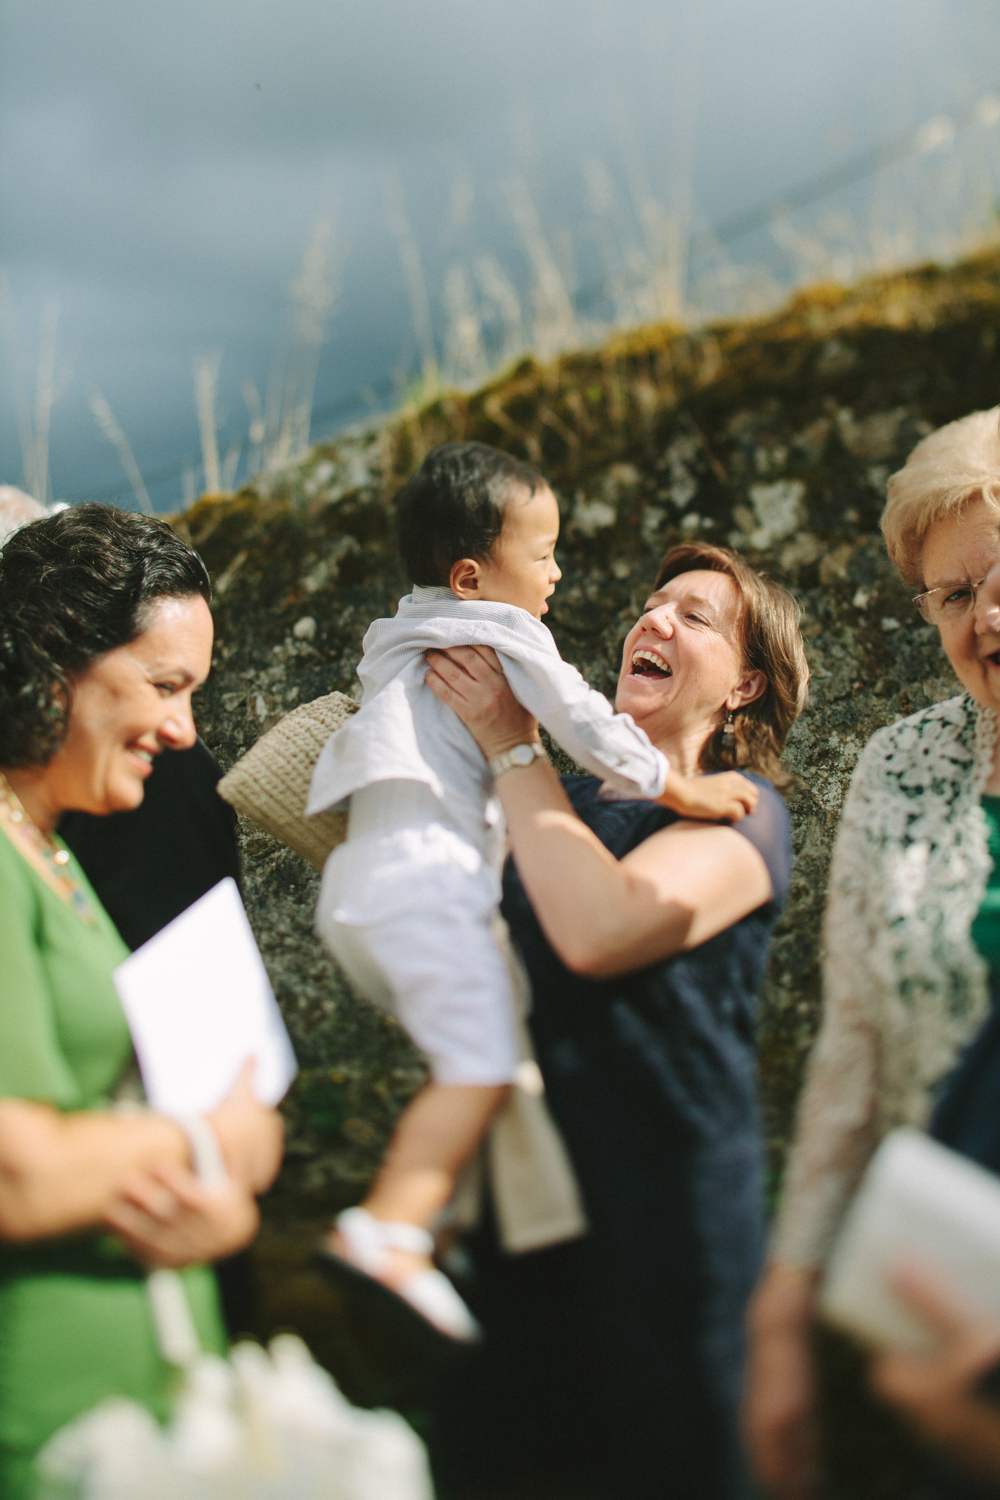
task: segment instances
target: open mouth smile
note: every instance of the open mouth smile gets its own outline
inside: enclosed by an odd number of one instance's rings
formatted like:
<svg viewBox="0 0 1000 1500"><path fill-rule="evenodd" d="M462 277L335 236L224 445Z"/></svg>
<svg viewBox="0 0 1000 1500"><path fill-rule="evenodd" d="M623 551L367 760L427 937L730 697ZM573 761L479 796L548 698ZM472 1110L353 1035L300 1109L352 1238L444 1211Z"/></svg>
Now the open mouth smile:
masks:
<svg viewBox="0 0 1000 1500"><path fill-rule="evenodd" d="M141 773L144 777L152 772L155 757L155 753L143 747L130 746L127 753L143 768Z"/></svg>
<svg viewBox="0 0 1000 1500"><path fill-rule="evenodd" d="M643 648L633 653L630 665L630 675L663 680L672 676L672 669L664 659L650 650Z"/></svg>

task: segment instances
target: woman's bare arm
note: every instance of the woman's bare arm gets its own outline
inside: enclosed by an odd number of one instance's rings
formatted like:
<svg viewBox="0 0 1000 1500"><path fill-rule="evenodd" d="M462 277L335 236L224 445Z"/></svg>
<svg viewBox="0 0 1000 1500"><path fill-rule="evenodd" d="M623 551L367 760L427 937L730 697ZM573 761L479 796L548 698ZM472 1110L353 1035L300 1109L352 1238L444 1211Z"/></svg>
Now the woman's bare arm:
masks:
<svg viewBox="0 0 1000 1500"><path fill-rule="evenodd" d="M64 1115L48 1105L6 1098L0 1101L0 1237L23 1242L82 1229L99 1222L117 1198L124 1184L140 1173L165 1165L183 1166L189 1164L189 1147L181 1128L167 1117L150 1112L124 1116L109 1112L86 1112Z"/></svg>
<svg viewBox="0 0 1000 1500"><path fill-rule="evenodd" d="M652 836L618 862L575 814L552 766L540 760L533 767L509 772L497 784L521 880L549 942L569 969L593 977L610 977L644 967L705 942L771 898L771 881L762 857L749 841L731 828L679 823Z"/></svg>
<svg viewBox="0 0 1000 1500"><path fill-rule="evenodd" d="M568 968L591 977L609 977L643 967L704 942L769 900L773 892L764 859L745 837L729 828L681 822L656 834L618 862L574 812L552 766L537 760L532 766L509 771L496 782L520 876L548 940ZM459 715L489 760L516 743L537 736L537 724L515 700L493 654L477 648L460 648L448 655L432 653L427 680L435 694Z"/></svg>
<svg viewBox="0 0 1000 1500"><path fill-rule="evenodd" d="M49 1105L8 1098L0 1100L0 1238L25 1241L68 1233L111 1220L120 1201L143 1178L191 1166L188 1139L178 1124L167 1116L150 1111L122 1114L109 1110L63 1114ZM217 1134L228 1171L240 1189L252 1194L263 1191L275 1177L282 1155L283 1128L278 1112L259 1104L251 1089L252 1064L246 1065L223 1104L208 1117Z"/></svg>

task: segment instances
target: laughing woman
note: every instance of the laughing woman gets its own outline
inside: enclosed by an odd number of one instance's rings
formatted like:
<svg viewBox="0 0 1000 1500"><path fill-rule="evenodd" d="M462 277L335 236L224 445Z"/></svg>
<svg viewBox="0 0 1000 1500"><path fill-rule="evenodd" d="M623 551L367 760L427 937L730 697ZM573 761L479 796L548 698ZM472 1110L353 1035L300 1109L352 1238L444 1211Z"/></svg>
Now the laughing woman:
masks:
<svg viewBox="0 0 1000 1500"><path fill-rule="evenodd" d="M595 1331L603 1388L590 1425L601 1429L608 1470L598 1494L621 1500L732 1500L750 1493L736 1433L744 1312L763 1249L762 1153L755 1078L755 994L764 974L771 930L787 895L790 867L789 825L779 786L783 742L804 701L808 673L791 596L721 548L689 544L665 556L644 612L626 639L616 699L683 774L742 769L760 788L757 810L733 827L691 823L648 801L605 801L593 776L559 779L545 759L512 768L496 780L513 850L505 882L504 913L529 970L535 1002L531 1022L549 1103L575 1166L590 1224L582 1287L567 1320ZM468 726L488 760L537 737L537 726L512 696L492 654L466 648L432 658L428 682ZM485 1314L488 1342L509 1336Z"/></svg>
<svg viewBox="0 0 1000 1500"><path fill-rule="evenodd" d="M254 1195L270 1183L280 1161L281 1124L242 1081L200 1129L153 1111L118 1113L109 1104L132 1059L130 1035L111 975L128 951L78 865L54 830L70 809L101 815L138 807L155 758L195 743L191 697L209 672L213 636L208 575L198 555L159 521L91 505L36 521L15 533L0 552L0 1317L0 1494L4 1500L31 1500L36 1493L35 1454L56 1429L109 1396L128 1396L165 1418L174 1374L157 1345L143 1278L150 1264L183 1267L182 1284L204 1348L226 1349L214 1278L204 1263L247 1244L258 1223ZM192 1153L213 1129L230 1175L226 1186L209 1193L194 1178Z"/></svg>

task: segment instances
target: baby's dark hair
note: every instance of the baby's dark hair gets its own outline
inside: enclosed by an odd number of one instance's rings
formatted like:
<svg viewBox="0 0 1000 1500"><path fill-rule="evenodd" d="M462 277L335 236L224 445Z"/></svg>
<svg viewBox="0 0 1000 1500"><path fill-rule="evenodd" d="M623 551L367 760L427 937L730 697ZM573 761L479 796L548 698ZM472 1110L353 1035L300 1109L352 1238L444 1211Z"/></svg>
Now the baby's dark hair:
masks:
<svg viewBox="0 0 1000 1500"><path fill-rule="evenodd" d="M447 586L453 564L465 557L481 560L489 557L502 529L506 506L516 488L525 486L532 496L545 481L533 466L480 442L452 442L433 448L397 497L397 534L400 553L412 584Z"/></svg>

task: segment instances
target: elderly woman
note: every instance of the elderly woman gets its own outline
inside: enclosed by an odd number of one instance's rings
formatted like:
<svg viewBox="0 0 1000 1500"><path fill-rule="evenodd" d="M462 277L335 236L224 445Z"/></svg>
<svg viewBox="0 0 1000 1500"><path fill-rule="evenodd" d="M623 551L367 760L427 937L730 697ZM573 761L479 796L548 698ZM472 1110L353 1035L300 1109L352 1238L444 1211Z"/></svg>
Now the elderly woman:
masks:
<svg viewBox="0 0 1000 1500"><path fill-rule="evenodd" d="M736 1424L744 1309L763 1252L762 1156L755 1083L755 994L765 971L770 933L789 889L790 851L787 813L773 783L784 781L779 760L786 735L805 699L807 670L791 597L721 548L689 544L666 554L642 615L626 638L616 699L684 775L739 767L761 790L757 810L734 826L695 824L650 802L606 800L593 776L559 779L546 759L505 772L497 781L514 855L505 880L504 913L527 964L534 996L532 1029L549 1101L577 1173L590 1225L579 1299L567 1310L565 1287L553 1288L559 1315L595 1333L603 1386L593 1424L600 1429L609 1464L601 1492L619 1499L725 1500L748 1493ZM489 759L537 736L537 726L514 699L490 652L467 647L432 659L428 681L466 724ZM487 1364L491 1338L508 1336L487 1314Z"/></svg>
<svg viewBox="0 0 1000 1500"><path fill-rule="evenodd" d="M146 1265L194 1266L182 1278L204 1347L225 1347L213 1276L198 1264L245 1244L257 1227L254 1195L270 1182L279 1164L281 1132L276 1116L256 1103L246 1077L210 1119L230 1173L228 1188L207 1194L191 1173L199 1134L153 1111L115 1112L107 1107L132 1060L129 1032L110 976L128 951L54 828L70 808L101 814L137 807L157 754L194 743L191 698L210 668L212 639L208 578L200 558L161 522L87 505L22 527L0 551L0 1031L0 1346L0 1493L9 1500L34 1494L33 1457L39 1447L63 1423L111 1394L127 1395L165 1416L170 1372L157 1349L143 1282Z"/></svg>
<svg viewBox="0 0 1000 1500"><path fill-rule="evenodd" d="M964 692L876 733L863 753L852 781L833 858L827 910L824 1019L808 1070L768 1271L755 1300L748 1426L760 1476L775 1495L797 1499L813 1494L819 1481L812 1423L813 1383L808 1342L818 1278L834 1234L867 1163L884 1134L897 1125L924 1125L959 1052L980 1026L1000 976L1000 741L1000 441L997 409L951 423L922 441L891 480L882 526L890 556L906 582L919 589L915 603L939 636Z"/></svg>

